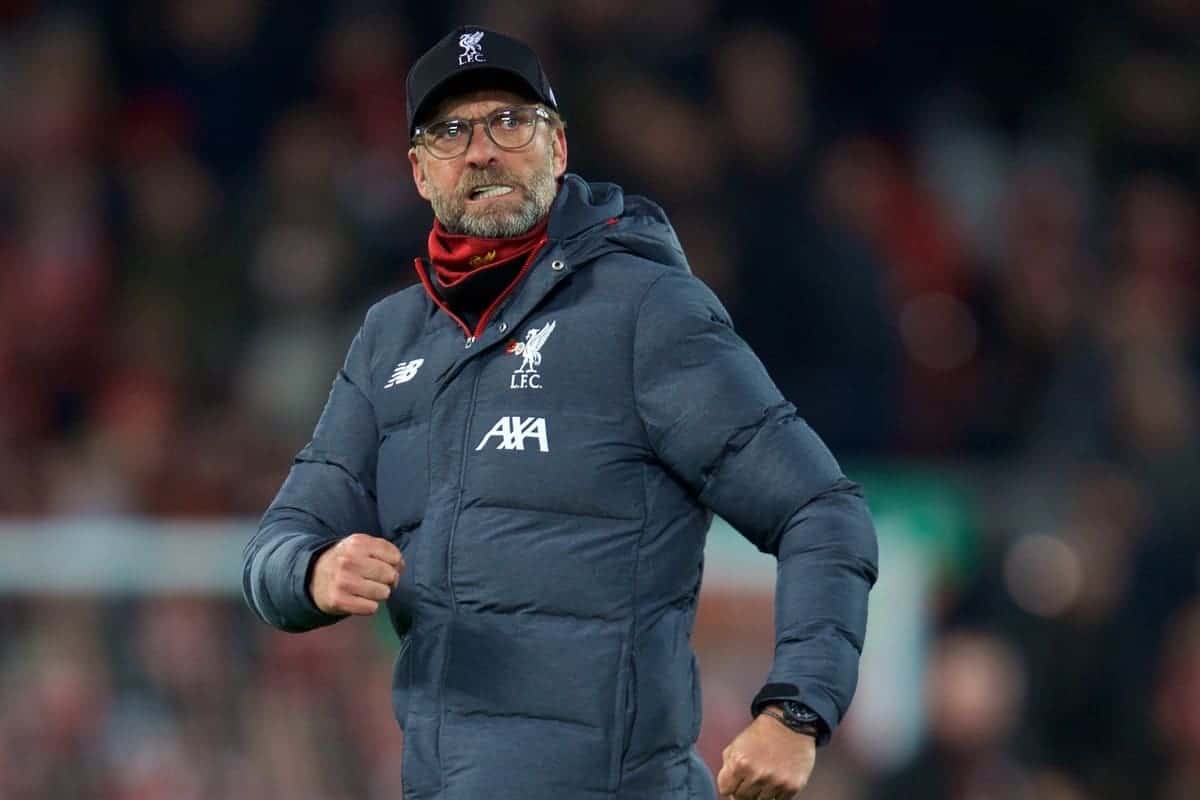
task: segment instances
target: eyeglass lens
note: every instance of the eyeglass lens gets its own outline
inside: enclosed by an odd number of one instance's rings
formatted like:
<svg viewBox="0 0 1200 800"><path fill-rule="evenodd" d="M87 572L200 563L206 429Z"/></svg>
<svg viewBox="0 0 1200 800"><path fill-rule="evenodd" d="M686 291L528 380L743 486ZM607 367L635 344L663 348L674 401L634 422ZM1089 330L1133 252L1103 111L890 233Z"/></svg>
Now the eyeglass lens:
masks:
<svg viewBox="0 0 1200 800"><path fill-rule="evenodd" d="M534 135L538 118L535 108L515 108L511 109L498 109L482 119L452 119L430 126L423 134L424 143L435 155L445 158L461 155L468 149L476 123L483 122L489 138L502 149L515 150L528 145Z"/></svg>

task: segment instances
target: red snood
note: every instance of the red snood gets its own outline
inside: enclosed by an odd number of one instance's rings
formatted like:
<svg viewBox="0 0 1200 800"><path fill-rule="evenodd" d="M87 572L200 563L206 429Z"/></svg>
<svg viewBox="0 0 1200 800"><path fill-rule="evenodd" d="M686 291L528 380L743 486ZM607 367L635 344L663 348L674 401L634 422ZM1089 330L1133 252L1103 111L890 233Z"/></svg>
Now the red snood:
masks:
<svg viewBox="0 0 1200 800"><path fill-rule="evenodd" d="M528 255L542 242L549 219L544 219L522 236L510 238L484 238L447 232L439 221L435 221L428 240L429 259L434 268L434 276L438 289L451 288L483 272L492 270Z"/></svg>
<svg viewBox="0 0 1200 800"><path fill-rule="evenodd" d="M523 235L510 238L485 238L449 233L436 219L428 239L429 260L433 268L426 285L436 301L441 301L454 316L485 324L488 312L513 289L546 240L547 217ZM424 272L418 259L418 273Z"/></svg>

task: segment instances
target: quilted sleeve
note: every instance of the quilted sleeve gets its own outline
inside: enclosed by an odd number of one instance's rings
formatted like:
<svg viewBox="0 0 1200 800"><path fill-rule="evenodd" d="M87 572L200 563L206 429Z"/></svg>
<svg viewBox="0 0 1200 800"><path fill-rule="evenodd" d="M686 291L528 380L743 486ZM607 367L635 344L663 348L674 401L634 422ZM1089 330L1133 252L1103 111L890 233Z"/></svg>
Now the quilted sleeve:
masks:
<svg viewBox="0 0 1200 800"><path fill-rule="evenodd" d="M284 483L243 552L243 597L262 620L284 631L299 632L334 623L342 618L319 611L306 588L310 567L318 553L353 532L378 532L375 479L378 439L375 412L367 392L369 363L364 326L354 339L342 369L338 371L311 440L297 455Z"/></svg>
<svg viewBox="0 0 1200 800"><path fill-rule="evenodd" d="M753 702L753 710L773 700L792 699L803 702L819 714L831 733L848 709L857 682L858 664L866 629L868 593L878 574L877 538L860 488L845 477L831 452L780 393L749 346L735 332L725 310L707 287L686 272L665 273L649 288L640 308L635 333L634 370L637 407L656 455L706 505L730 523L761 550L777 557L775 659L764 687Z"/></svg>

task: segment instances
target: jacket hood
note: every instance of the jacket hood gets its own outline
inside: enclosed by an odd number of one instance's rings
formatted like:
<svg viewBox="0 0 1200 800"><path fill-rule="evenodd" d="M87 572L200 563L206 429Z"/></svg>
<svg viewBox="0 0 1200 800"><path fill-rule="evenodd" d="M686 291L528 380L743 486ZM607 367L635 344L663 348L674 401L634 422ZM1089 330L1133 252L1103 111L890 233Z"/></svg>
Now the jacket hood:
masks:
<svg viewBox="0 0 1200 800"><path fill-rule="evenodd" d="M549 238L560 242L564 252L574 262L585 262L613 252L626 252L651 261L690 272L681 244L664 211L656 204L641 196L625 195L620 186L612 183L586 181L577 175L567 172L551 210L548 231Z"/></svg>

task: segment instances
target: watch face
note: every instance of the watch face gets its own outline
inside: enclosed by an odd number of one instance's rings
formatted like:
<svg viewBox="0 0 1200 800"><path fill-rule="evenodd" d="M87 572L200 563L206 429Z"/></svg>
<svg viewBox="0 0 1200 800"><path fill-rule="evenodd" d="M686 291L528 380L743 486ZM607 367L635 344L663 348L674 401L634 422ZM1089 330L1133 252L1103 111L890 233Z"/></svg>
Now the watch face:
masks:
<svg viewBox="0 0 1200 800"><path fill-rule="evenodd" d="M819 720L819 716L806 706L798 702L792 701L786 701L782 704L788 716L792 717L798 721L806 723L814 723Z"/></svg>

